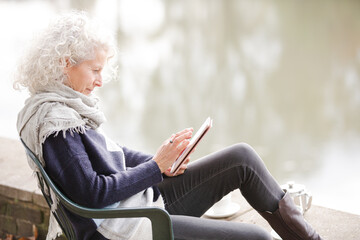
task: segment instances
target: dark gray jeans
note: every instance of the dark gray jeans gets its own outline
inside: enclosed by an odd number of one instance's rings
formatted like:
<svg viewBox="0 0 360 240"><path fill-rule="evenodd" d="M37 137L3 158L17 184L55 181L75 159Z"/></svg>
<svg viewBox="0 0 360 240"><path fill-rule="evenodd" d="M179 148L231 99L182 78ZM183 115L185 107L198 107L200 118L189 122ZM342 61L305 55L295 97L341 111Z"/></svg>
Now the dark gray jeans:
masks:
<svg viewBox="0 0 360 240"><path fill-rule="evenodd" d="M258 155L249 145L243 143L232 146L204 157L190 164L184 174L177 177L167 178L159 185L160 190L165 203L166 210L170 213L173 225L175 239L218 239L245 239L249 240L256 239L271 239L270 235L263 229L255 225L241 223L200 218L210 207L224 196L235 189L239 189L251 206L258 211L274 211L278 208L278 204L284 193L271 175Z"/></svg>

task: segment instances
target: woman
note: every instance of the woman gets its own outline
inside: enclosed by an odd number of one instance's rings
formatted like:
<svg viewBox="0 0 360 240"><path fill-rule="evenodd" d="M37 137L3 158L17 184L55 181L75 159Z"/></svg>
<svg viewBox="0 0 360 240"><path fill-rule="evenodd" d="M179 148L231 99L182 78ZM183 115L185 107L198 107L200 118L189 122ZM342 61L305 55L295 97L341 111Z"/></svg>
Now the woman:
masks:
<svg viewBox="0 0 360 240"><path fill-rule="evenodd" d="M271 239L270 235L260 227L250 224L246 224L200 218L211 206L231 191L239 189L250 204L264 217L283 239L321 239L305 220L295 206L288 194L284 193L268 171L260 158L252 148L245 144L237 144L202 158L189 165L188 158L174 176L169 170L170 166L189 143L193 130L189 128L172 135L160 146L154 156L149 155L115 144L100 131L100 126L105 120L104 115L97 108L97 100L92 93L95 88L102 86L102 71L108 60L115 52L112 43L95 29L84 13L73 12L59 18L38 39L19 67L14 87L25 86L31 95L18 115L17 128L21 137L39 158L50 176L68 197L83 206L100 208L105 207L154 206L165 207L171 216L175 239ZM120 219L98 220L86 219L67 212L75 228L78 239L149 239L149 223L140 219ZM52 220L48 235L51 239L57 232Z"/></svg>

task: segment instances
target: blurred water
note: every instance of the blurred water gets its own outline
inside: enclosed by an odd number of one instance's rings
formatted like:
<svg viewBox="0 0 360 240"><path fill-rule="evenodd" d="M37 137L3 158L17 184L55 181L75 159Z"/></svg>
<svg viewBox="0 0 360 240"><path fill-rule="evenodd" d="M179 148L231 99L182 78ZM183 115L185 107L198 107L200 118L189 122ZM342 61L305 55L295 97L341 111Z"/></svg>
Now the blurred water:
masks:
<svg viewBox="0 0 360 240"><path fill-rule="evenodd" d="M292 180L306 185L314 196L314 203L359 214L360 191L356 184L360 181L360 110L360 28L359 1L199 1L166 1L156 0L94 1L79 1L0 1L0 53L0 72L3 76L0 101L1 113L0 135L17 138L15 127L16 116L27 94L12 91L10 79L14 64L33 32L45 25L54 13L74 8L85 9L93 16L101 19L105 26L116 33L120 53L118 79L107 84L96 93L102 98L102 107L108 119L105 130L120 143L149 152L154 153L159 145L174 132L190 126L197 129L208 115L214 119L214 126L193 155L193 159L231 144L244 141L252 145L259 153L272 173L280 183Z"/></svg>

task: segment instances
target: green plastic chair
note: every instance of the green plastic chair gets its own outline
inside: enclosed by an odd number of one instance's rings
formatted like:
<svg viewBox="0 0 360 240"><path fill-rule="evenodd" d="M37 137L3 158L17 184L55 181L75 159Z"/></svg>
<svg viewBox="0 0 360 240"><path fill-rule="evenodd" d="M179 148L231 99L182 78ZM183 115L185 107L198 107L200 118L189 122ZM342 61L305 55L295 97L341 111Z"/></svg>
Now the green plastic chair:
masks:
<svg viewBox="0 0 360 240"><path fill-rule="evenodd" d="M58 199L59 203L56 210L53 213L68 240L77 239L72 225L65 212L65 208L78 215L87 218L97 218L101 219L112 218L134 218L145 217L150 219L152 227L152 235L154 240L173 240L173 233L170 216L165 210L155 207L124 208L100 209L89 208L78 205L65 196L55 185L43 168L39 160L35 155L26 145L22 139L20 139L25 148L27 154L35 163L40 171L36 173L42 193L50 208L53 201L50 194L45 190L51 188Z"/></svg>

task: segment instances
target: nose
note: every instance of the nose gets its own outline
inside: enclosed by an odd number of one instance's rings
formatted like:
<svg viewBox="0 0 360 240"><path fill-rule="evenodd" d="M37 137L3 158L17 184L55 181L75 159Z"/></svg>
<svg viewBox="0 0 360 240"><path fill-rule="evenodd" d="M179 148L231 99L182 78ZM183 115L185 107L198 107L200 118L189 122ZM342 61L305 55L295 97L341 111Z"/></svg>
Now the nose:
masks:
<svg viewBox="0 0 360 240"><path fill-rule="evenodd" d="M102 85L102 76L100 75L95 79L94 84L94 86L97 87L101 87Z"/></svg>

